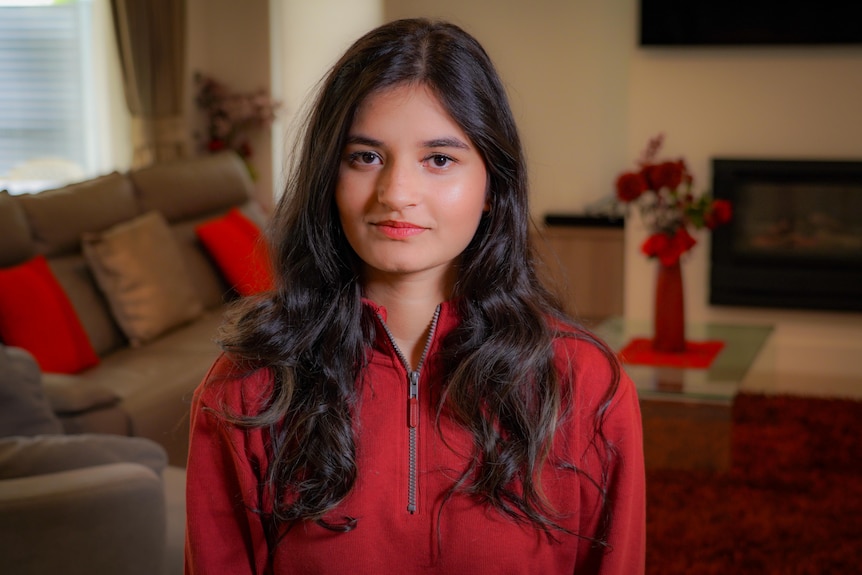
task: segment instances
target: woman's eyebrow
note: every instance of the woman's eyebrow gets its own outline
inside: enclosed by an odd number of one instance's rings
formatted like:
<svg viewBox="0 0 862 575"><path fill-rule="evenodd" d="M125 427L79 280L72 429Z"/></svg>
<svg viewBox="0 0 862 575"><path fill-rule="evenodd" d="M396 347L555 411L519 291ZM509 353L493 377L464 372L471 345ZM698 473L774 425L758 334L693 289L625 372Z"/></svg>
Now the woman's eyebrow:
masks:
<svg viewBox="0 0 862 575"><path fill-rule="evenodd" d="M442 138L436 138L422 142L422 147L427 148L454 148L468 150L470 149L469 145L457 138L453 137L444 137ZM348 145L359 145L379 148L384 146L383 142L370 137L359 134L348 135L347 142Z"/></svg>
<svg viewBox="0 0 862 575"><path fill-rule="evenodd" d="M423 146L427 148L455 148L469 150L469 146L458 138L439 138L424 142Z"/></svg>
<svg viewBox="0 0 862 575"><path fill-rule="evenodd" d="M347 144L354 144L372 147L378 147L378 148L383 146L383 142L374 139L366 136L360 135L349 135L347 139Z"/></svg>

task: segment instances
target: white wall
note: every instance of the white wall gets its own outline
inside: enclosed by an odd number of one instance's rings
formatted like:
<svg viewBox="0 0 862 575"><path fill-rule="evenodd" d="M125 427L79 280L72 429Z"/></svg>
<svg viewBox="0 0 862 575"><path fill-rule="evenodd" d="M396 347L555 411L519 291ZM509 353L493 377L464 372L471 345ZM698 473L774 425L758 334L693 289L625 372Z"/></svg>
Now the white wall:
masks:
<svg viewBox="0 0 862 575"><path fill-rule="evenodd" d="M286 107L273 128L274 174L276 196L283 190L287 158L291 149L297 123L302 120L302 109L308 104L319 81L351 43L363 34L383 22L381 0L270 0L272 49L272 73L274 94Z"/></svg>

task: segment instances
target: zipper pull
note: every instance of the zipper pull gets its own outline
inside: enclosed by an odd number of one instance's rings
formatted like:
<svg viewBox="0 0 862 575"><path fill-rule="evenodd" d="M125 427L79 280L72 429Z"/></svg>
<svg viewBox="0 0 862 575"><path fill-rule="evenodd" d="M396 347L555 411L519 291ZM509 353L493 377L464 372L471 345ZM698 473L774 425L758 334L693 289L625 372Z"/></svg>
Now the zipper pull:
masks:
<svg viewBox="0 0 862 575"><path fill-rule="evenodd" d="M418 426L419 414L418 398L419 376L419 371L411 371L409 375L408 414L408 424L410 428L415 428Z"/></svg>

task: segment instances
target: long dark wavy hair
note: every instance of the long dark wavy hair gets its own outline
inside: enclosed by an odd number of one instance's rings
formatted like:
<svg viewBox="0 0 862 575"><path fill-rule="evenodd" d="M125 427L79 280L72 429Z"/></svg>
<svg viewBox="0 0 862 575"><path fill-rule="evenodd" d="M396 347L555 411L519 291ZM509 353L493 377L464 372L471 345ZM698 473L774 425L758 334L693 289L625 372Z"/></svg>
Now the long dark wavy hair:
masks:
<svg viewBox="0 0 862 575"><path fill-rule="evenodd" d="M476 233L461 259L452 297L462 322L442 343L444 374L439 392L438 419L448 417L472 434L475 458L449 493L466 493L519 521L527 522L549 535L562 530L540 487L539 471L548 459L552 439L565 415L566 395L554 366L553 341L560 337L593 338L565 317L558 302L538 279L531 245L526 169L520 140L503 85L488 55L476 40L454 24L410 18L385 24L357 40L324 78L298 145L288 186L272 217L269 236L277 283L271 293L237 302L222 332L221 345L245 370L269 369L274 381L273 392L260 414L223 414L231 424L267 430L271 445L271 461L263 484L274 500L268 519L271 534L300 520L313 520L332 530L347 531L358 525L353 518L332 519L329 513L348 495L356 480L356 428L353 420L358 394L357 387L376 328L374 313L360 302L362 262L348 244L339 222L334 196L341 158L357 107L372 94L403 84L428 86L479 151L487 168L490 209L482 218ZM608 357L614 376L605 409L619 379L619 368L610 351L597 341ZM591 477L600 497L605 498L604 477ZM602 409L596 421L594 441L604 441L601 430ZM579 472L571 462L560 464Z"/></svg>

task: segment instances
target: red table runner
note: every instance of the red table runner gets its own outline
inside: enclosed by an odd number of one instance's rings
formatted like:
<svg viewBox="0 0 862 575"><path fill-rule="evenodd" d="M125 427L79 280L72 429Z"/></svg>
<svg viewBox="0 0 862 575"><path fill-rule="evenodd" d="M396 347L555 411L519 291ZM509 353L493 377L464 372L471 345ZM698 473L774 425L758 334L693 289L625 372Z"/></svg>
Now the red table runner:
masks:
<svg viewBox="0 0 862 575"><path fill-rule="evenodd" d="M724 342L715 340L705 341L686 341L686 351L677 353L658 352L652 349L651 339L647 338L632 338L618 354L623 363L633 364L685 368L695 368L704 369L709 368L715 358L724 347Z"/></svg>

